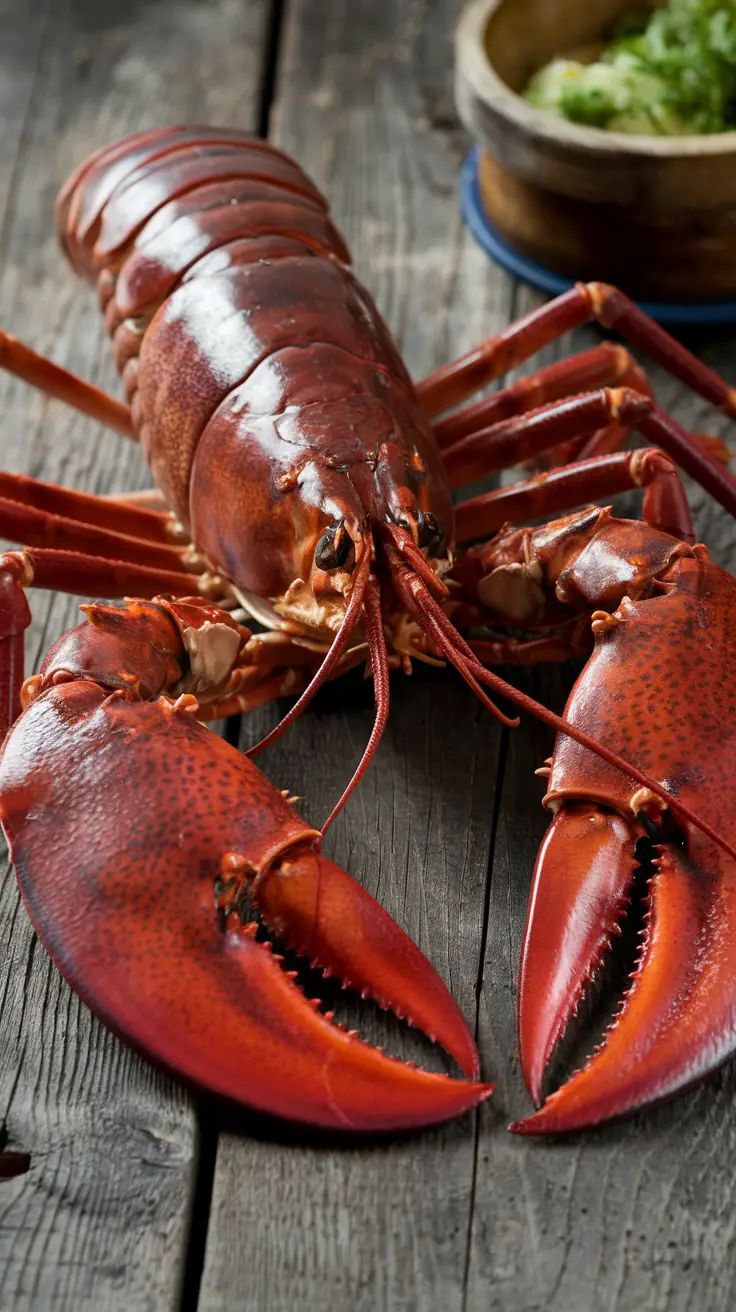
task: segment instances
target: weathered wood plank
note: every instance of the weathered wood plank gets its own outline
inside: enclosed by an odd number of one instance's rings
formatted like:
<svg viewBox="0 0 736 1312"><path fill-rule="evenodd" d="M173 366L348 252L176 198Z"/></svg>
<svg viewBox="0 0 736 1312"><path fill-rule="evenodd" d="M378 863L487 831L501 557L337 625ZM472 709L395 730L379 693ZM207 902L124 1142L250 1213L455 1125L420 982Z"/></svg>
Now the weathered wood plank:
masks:
<svg viewBox="0 0 736 1312"><path fill-rule="evenodd" d="M13 874L6 867L0 887L2 986L0 993L0 1115L10 1147L31 1153L30 1172L0 1183L0 1305L19 1311L161 1308L178 1306L196 1172L197 1136L191 1098L115 1042L72 995L37 943L21 907ZM4 326L102 387L116 388L109 344L104 340L94 297L70 276L52 238L55 191L74 164L96 145L157 121L220 119L255 127L268 0L254 0L246 7L219 0L205 8L194 1L112 3L4 0L0 57L0 196L0 297ZM0 459L5 467L100 492L142 487L148 479L139 449L2 375L0 382ZM64 629L77 622L75 599L40 594L33 599L34 620L28 659L36 659Z"/></svg>
<svg viewBox="0 0 736 1312"><path fill-rule="evenodd" d="M499 326L510 316L510 284L501 276L488 277L486 261L462 231L455 194L462 144L451 112L451 34L455 3L328 3L316 7L302 2L287 7L272 128L276 141L298 157L329 197L355 256L358 272L376 296L414 373L420 375ZM220 1142L201 1302L206 1312L228 1308L235 1288L243 1307L257 1309L416 1307L460 1308L474 1142L474 1122L468 1118L441 1131L379 1147L323 1147L297 1135L284 1144L229 1131ZM371 890L419 943L449 983L472 1023L499 738L496 724L450 674L417 670L411 681L396 679L390 726L375 765L329 838L327 850ZM349 691L332 690L261 762L273 779L305 796L302 808L314 823L326 816L369 733L371 693L356 680ZM369 1037L390 1035L392 1051L411 1053L410 1039L371 1016L360 1028ZM251 742L273 712L244 726Z"/></svg>

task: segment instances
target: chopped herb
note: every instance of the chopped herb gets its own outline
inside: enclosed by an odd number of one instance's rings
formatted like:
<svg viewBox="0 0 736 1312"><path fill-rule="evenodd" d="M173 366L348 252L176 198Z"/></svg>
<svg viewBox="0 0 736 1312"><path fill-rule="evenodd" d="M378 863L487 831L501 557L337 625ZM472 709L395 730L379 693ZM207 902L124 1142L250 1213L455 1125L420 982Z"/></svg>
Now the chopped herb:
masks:
<svg viewBox="0 0 736 1312"><path fill-rule="evenodd" d="M524 95L531 103L578 123L624 132L669 135L722 132L736 126L736 0L669 0L668 6L643 18L634 11L623 16L613 41L596 62L586 65L573 60L557 58L534 75Z"/></svg>

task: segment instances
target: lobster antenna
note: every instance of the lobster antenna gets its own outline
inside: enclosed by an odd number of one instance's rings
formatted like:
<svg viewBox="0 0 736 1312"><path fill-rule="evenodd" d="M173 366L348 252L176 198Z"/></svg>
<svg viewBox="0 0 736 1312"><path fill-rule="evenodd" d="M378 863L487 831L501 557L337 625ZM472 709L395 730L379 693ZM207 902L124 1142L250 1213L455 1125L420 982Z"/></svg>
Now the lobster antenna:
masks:
<svg viewBox="0 0 736 1312"><path fill-rule="evenodd" d="M361 760L345 790L320 830L324 835L342 809L362 778L371 761L385 729L389 711L389 675L388 656L381 612L380 590L377 580L371 576L367 583L364 595L364 628L370 654L376 701L376 710L373 728Z"/></svg>
<svg viewBox="0 0 736 1312"><path fill-rule="evenodd" d="M508 727L518 727L519 720L505 715L488 697L479 685L470 667L478 664L476 657L452 624L419 575L407 566L397 553L397 549L388 544L387 553L393 581L401 599L425 633L432 637L438 647L457 670L490 712L502 723Z"/></svg>
<svg viewBox="0 0 736 1312"><path fill-rule="evenodd" d="M315 675L295 703L277 725L261 740L244 754L249 757L256 755L277 740L307 707L324 683L328 680L337 664L342 657L361 615L367 583L370 573L370 551L366 550L357 574L352 592L342 621L330 648Z"/></svg>
<svg viewBox="0 0 736 1312"><path fill-rule="evenodd" d="M416 545L408 532L388 522L386 526L398 551L412 566L432 595L442 600L450 596L448 587L432 569L430 564Z"/></svg>
<svg viewBox="0 0 736 1312"><path fill-rule="evenodd" d="M453 644L451 639L428 611L422 611L420 605L421 617L419 621L423 628L457 670L461 676L487 709L506 727L517 728L520 722L518 717L508 717L495 704L480 685L469 663Z"/></svg>
<svg viewBox="0 0 736 1312"><path fill-rule="evenodd" d="M466 680L470 684L469 675L502 695L519 708L527 711L552 728L579 743L665 801L668 807L690 823L735 860L736 850L705 821L651 777L568 721L545 707L504 680L481 664L419 578L415 576L410 585L402 587L402 595L411 613L432 637L442 634L441 648ZM399 569L409 572L401 562L397 562ZM453 650L453 639L458 648Z"/></svg>

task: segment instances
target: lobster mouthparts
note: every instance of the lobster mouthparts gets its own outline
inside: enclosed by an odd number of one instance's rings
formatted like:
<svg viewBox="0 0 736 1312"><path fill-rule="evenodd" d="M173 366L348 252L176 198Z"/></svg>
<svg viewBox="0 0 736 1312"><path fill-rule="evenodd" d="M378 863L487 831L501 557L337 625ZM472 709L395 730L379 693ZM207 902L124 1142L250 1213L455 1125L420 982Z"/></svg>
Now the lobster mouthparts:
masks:
<svg viewBox="0 0 736 1312"><path fill-rule="evenodd" d="M301 953L438 1039L471 1077L478 1075L476 1048L458 1007L422 954L380 906L345 872L314 849L314 833L252 763L166 699L137 704L85 680L53 686L30 704L8 736L0 769L0 812L26 903L42 941L76 992L124 1040L187 1081L270 1114L333 1129L379 1131L420 1126L458 1115L488 1097L490 1086L429 1073L387 1057L322 1016L243 917L243 906L256 902L266 923Z"/></svg>

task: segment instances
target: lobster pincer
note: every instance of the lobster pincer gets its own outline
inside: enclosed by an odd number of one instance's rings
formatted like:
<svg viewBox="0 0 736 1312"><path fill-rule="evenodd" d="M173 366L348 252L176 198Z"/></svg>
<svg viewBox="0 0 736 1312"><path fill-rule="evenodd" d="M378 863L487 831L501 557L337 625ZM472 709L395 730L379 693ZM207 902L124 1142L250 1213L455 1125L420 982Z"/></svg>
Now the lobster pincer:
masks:
<svg viewBox="0 0 736 1312"><path fill-rule="evenodd" d="M531 1096L539 1103L545 1070L582 997L607 956L629 904L638 859L649 850L652 868L637 961L619 1010L596 1052L534 1115L511 1128L526 1134L578 1130L667 1100L708 1075L736 1051L736 826L733 801L736 790L736 584L732 576L711 563L703 547L681 549L660 573L656 590L638 601L626 596L612 613L594 614L595 649L571 696L565 714L604 743L623 745L637 764L665 784L675 803L686 800L721 838L720 842L680 818L659 799L570 740L559 737L552 760L546 804L555 813L536 864L524 942L519 993L519 1036L522 1065Z"/></svg>
<svg viewBox="0 0 736 1312"><path fill-rule="evenodd" d="M523 642L474 642L483 659L517 659L521 664L591 652L565 708L564 719L596 745L596 755L572 733L558 734L553 755L537 772L549 781L545 804L554 816L536 862L524 936L519 986L518 1029L522 1071L535 1103L540 1104L548 1068L592 982L609 964L626 915L636 926L641 892L649 872L639 945L631 981L617 1014L591 1059L531 1117L511 1127L524 1134L577 1130L665 1101L704 1077L736 1051L736 830L733 801L736 784L736 578L711 562L706 546L696 543L682 484L672 463L656 448L618 455L610 470L645 491L642 520L618 519L609 508L594 505L534 527L506 526L490 541L468 550L456 564L460 606L476 605L476 622L523 625L530 636ZM524 514L555 490L555 472L490 496L524 505ZM601 747L621 754L627 764L603 759Z"/></svg>
<svg viewBox="0 0 736 1312"><path fill-rule="evenodd" d="M193 680L190 652L210 644L213 666L222 681L224 651L234 665L249 636L230 616L209 605L160 601L88 608L88 622L61 639L24 691L25 708L6 739L0 766L0 813L26 904L43 943L78 994L120 1038L187 1081L262 1111L333 1129L388 1130L437 1122L473 1107L491 1091L479 1082L475 1046L458 1006L420 951L371 896L319 850L319 836L250 761L200 723L198 697L180 690ZM393 1060L331 1022L299 989L251 916L256 907L263 925L313 963L411 1021L445 1046L471 1080L448 1079ZM5 557L6 571L23 569L23 557ZM200 695L206 661L199 660Z"/></svg>

